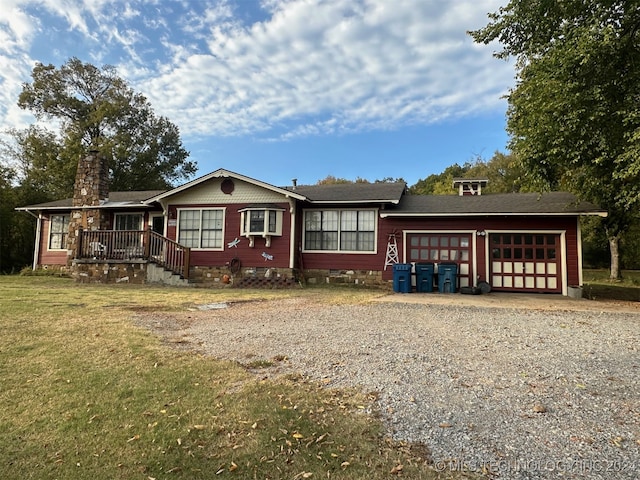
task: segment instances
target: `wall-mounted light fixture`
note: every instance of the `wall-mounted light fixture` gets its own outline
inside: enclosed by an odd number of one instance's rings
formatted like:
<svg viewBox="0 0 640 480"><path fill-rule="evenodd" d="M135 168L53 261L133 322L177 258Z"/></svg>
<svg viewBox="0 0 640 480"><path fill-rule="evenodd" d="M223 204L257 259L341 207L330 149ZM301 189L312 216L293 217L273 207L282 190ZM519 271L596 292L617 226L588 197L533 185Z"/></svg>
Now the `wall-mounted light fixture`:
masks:
<svg viewBox="0 0 640 480"><path fill-rule="evenodd" d="M482 237L486 236L486 232L483 230L477 230L476 233L476 235Z"/></svg>

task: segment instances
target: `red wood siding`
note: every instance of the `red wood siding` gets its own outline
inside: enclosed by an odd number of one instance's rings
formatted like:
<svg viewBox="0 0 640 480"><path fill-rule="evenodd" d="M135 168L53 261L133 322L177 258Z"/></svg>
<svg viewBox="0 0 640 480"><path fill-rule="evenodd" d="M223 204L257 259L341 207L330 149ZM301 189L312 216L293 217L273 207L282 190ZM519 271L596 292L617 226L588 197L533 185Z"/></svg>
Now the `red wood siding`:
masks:
<svg viewBox="0 0 640 480"><path fill-rule="evenodd" d="M49 241L50 222L49 217L47 217L42 220L41 228L39 256L37 260L37 265L66 265L67 261L67 250L49 250L48 240Z"/></svg>
<svg viewBox="0 0 640 480"><path fill-rule="evenodd" d="M385 259L389 230L384 225L384 219L378 219L377 244L377 253L338 253L334 252L320 253L302 253L304 269L367 270L383 271ZM304 223L304 217L303 210L298 210L298 228L296 233L298 240L297 244L301 249L302 245L302 231ZM326 207L327 211L333 207Z"/></svg>
<svg viewBox="0 0 640 480"><path fill-rule="evenodd" d="M243 267L289 268L290 252L290 240L291 218L289 211L290 205L286 203L275 204L284 209L283 215L282 236L271 236L271 247L265 247L265 238L255 237L254 247L249 247L249 239L240 235L240 226L241 214L237 211L249 206L248 204L194 205L169 206L170 223L167 228L167 237L176 240L177 226L171 224L177 222L177 209L192 208L225 208L223 251L201 250L191 250L191 265L207 267L227 265L233 259L238 257ZM236 238L241 241L236 247L228 247L229 243L233 242ZM266 259L262 253L272 256L272 260Z"/></svg>
<svg viewBox="0 0 640 480"><path fill-rule="evenodd" d="M379 219L379 229L381 233L393 231L397 231L399 258L401 263L406 258L402 232L407 230L416 231L482 231L518 231L527 232L543 230L566 231L565 243L566 253L567 281L569 285L577 285L579 277L578 268L577 221L576 217L550 217L546 218L528 217L466 217L458 219L454 218L395 218ZM487 280L489 273L486 267L487 261L485 253L487 237L476 235L477 274L480 280ZM379 234L378 254L383 256L381 261L383 266L386 247L386 237L382 241ZM389 280L393 278L392 270L388 269L383 274L383 278Z"/></svg>

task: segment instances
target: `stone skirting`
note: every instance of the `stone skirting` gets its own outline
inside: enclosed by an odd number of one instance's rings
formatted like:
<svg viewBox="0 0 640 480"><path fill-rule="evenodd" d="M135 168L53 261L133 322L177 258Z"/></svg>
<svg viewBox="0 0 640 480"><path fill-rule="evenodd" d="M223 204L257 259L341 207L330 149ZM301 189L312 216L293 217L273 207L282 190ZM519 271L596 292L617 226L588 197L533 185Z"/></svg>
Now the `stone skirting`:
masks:
<svg viewBox="0 0 640 480"><path fill-rule="evenodd" d="M232 273L228 267L203 267L197 266L190 269L190 282L200 287L208 287L227 288L232 287L243 288L285 288L298 286L298 282L292 270L283 268L243 267L237 273Z"/></svg>
<svg viewBox="0 0 640 480"><path fill-rule="evenodd" d="M72 266L72 277L79 283L101 283L108 284L121 283L142 284L146 283L146 279L147 261L141 261L115 262L114 261L104 262L88 262L75 260Z"/></svg>
<svg viewBox="0 0 640 480"><path fill-rule="evenodd" d="M304 275L299 277L294 270L285 268L243 267L239 272L232 274L227 266L219 267L207 267L195 266L190 269L189 284L197 287L214 288L294 288L303 285L340 284L364 286L390 287L390 282L383 280L381 271L369 270L333 270L323 269L305 270ZM79 283L103 283L107 284L122 283L143 284L148 282L147 262L143 260L115 261L75 260L71 267L56 265L40 267L45 270L67 272Z"/></svg>
<svg viewBox="0 0 640 480"><path fill-rule="evenodd" d="M307 284L347 284L373 286L387 286L389 282L382 280L382 271L370 270L339 270L315 269L313 270L305 270L304 273L305 280Z"/></svg>

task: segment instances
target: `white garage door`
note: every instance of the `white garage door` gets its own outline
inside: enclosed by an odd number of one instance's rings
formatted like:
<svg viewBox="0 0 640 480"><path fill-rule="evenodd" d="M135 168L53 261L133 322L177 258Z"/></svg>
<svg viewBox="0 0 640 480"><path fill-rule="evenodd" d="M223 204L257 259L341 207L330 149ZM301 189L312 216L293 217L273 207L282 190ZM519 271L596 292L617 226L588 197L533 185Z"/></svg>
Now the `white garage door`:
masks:
<svg viewBox="0 0 640 480"><path fill-rule="evenodd" d="M516 233L491 233L490 238L490 245L491 285L493 289L507 291L520 291L560 293L562 289L560 261L560 235L556 234Z"/></svg>

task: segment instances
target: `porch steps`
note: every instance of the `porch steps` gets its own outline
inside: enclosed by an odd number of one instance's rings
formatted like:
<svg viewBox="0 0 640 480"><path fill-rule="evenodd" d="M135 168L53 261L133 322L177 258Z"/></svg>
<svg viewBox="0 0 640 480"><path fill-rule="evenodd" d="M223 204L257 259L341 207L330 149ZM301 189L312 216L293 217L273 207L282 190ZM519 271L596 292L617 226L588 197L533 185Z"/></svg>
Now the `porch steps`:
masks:
<svg viewBox="0 0 640 480"><path fill-rule="evenodd" d="M162 267L152 263L148 263L147 268L147 274L146 279L147 283L154 283L172 286L192 286L187 279L183 279L178 275L170 271L166 270Z"/></svg>

